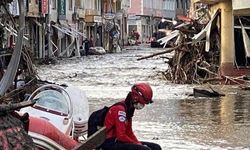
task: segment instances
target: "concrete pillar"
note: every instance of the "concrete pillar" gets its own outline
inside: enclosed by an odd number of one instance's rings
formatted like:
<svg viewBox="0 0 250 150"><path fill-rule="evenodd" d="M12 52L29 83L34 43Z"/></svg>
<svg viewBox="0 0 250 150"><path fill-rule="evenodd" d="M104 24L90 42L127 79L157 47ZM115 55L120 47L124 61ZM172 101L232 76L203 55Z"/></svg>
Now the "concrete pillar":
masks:
<svg viewBox="0 0 250 150"><path fill-rule="evenodd" d="M59 38L58 41L58 54L60 57L60 55L62 51L62 38Z"/></svg>
<svg viewBox="0 0 250 150"><path fill-rule="evenodd" d="M45 22L43 23L42 34L43 32L42 37L42 58L45 58L46 56L45 49L45 45L46 31L46 26Z"/></svg>
<svg viewBox="0 0 250 150"><path fill-rule="evenodd" d="M230 1L225 1L220 4L221 8L221 74L223 75L227 75L231 74L234 66L235 53L234 42L234 23L232 7L232 2Z"/></svg>
<svg viewBox="0 0 250 150"><path fill-rule="evenodd" d="M50 23L51 19L50 21L51 17L50 19L51 13L51 7L50 9L51 0L48 0L48 12L47 19L48 31L47 35L48 43L48 57L51 58L52 56L53 51L52 47L51 38L51 24Z"/></svg>
<svg viewBox="0 0 250 150"><path fill-rule="evenodd" d="M65 43L66 57L70 57L70 52L69 54L70 50L69 44L68 37L69 39L68 35L65 34L65 42L67 43ZM63 44L64 44L64 43L63 42Z"/></svg>
<svg viewBox="0 0 250 150"><path fill-rule="evenodd" d="M38 30L39 34L39 41L38 39L39 43L39 52L38 56L39 58L43 58L43 31L42 27L38 27L39 32Z"/></svg>
<svg viewBox="0 0 250 150"><path fill-rule="evenodd" d="M29 22L31 21L28 21L28 25L30 30L29 33L30 31L30 44L31 52L33 52L36 56L35 45L34 42L35 44L34 40L35 42L34 38L35 32L34 28L33 28L31 23Z"/></svg>

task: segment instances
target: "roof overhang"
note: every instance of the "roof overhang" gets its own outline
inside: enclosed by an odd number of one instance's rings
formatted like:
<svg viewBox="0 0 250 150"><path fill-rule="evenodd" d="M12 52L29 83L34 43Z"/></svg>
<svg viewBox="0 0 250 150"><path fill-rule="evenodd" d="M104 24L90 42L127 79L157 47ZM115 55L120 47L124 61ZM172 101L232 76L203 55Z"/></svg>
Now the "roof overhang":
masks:
<svg viewBox="0 0 250 150"><path fill-rule="evenodd" d="M224 0L194 0L194 3L199 3L210 4L211 5L216 4L223 1Z"/></svg>

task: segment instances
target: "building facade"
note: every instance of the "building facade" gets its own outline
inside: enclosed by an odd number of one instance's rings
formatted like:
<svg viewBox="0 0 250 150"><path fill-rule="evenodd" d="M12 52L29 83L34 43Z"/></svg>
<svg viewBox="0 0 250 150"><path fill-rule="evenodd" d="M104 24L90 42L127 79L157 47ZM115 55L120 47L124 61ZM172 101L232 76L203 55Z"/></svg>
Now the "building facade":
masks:
<svg viewBox="0 0 250 150"><path fill-rule="evenodd" d="M189 7L189 0L130 0L130 7L128 10L128 30L129 34L132 30L136 30L141 36L140 37L140 42L144 42L148 41L150 37L152 37L153 32L157 31L159 25L163 19L170 20L174 19L179 15L186 15Z"/></svg>
<svg viewBox="0 0 250 150"><path fill-rule="evenodd" d="M106 27L113 24L118 32L116 36L118 35L117 45L124 45L127 34L127 18L128 14L127 12L130 2L129 0L57 0L25 0L26 10L27 11L26 16L26 35L28 36L25 42L26 46L31 48L32 53L35 58L60 57L80 56L80 50L83 49L83 41L86 39L91 40L93 44L92 46L104 47L107 51L111 51L114 47L113 29L110 31L105 30ZM17 0L14 0L10 6L11 14L17 18L18 18L18 9ZM8 29L10 37L8 40L8 46L14 45L16 32ZM109 17L111 13L112 18Z"/></svg>

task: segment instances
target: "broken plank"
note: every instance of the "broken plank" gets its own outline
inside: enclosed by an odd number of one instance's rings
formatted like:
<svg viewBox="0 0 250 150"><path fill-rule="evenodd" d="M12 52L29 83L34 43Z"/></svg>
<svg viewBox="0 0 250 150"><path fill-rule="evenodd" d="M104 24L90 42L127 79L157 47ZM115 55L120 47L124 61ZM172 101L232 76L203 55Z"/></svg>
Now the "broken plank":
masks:
<svg viewBox="0 0 250 150"><path fill-rule="evenodd" d="M92 135L83 143L79 145L75 148L72 150L92 150L99 146L105 141L106 137L106 127L102 127L102 128L97 131L97 132Z"/></svg>
<svg viewBox="0 0 250 150"><path fill-rule="evenodd" d="M168 48L167 50L161 52L155 53L154 54L143 57L137 59L138 61L141 60L153 57L159 55L166 54L164 53L169 53L179 48L180 47L182 46L180 45L172 48Z"/></svg>

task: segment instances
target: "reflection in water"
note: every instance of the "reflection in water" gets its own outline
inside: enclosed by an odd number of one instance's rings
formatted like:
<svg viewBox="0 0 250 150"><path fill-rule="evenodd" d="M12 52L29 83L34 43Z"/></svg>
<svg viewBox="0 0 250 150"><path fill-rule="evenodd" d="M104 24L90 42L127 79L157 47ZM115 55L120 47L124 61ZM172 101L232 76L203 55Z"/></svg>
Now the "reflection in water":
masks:
<svg viewBox="0 0 250 150"><path fill-rule="evenodd" d="M249 108L250 101L247 100L247 97L242 97L238 95L229 95L224 97L213 99L209 98L193 99L187 99L179 101L178 115L182 121L182 123L186 125L182 127L184 131L182 136L197 143L218 146L222 148L236 147L240 148L241 146L246 147L250 147L249 140L250 136L249 117Z"/></svg>
<svg viewBox="0 0 250 150"><path fill-rule="evenodd" d="M245 98L240 95L236 96L235 97L234 107L234 111L235 119L234 117L235 122L237 122L241 124L249 124L250 118L250 102L249 100Z"/></svg>

